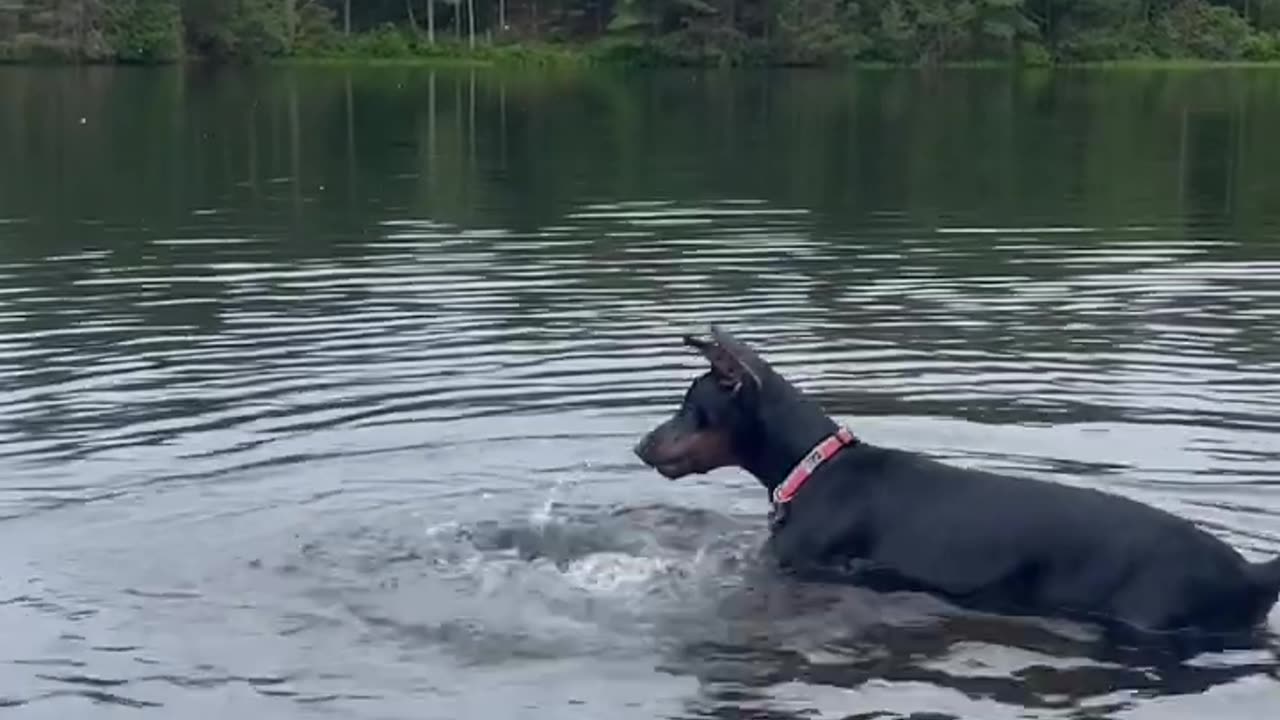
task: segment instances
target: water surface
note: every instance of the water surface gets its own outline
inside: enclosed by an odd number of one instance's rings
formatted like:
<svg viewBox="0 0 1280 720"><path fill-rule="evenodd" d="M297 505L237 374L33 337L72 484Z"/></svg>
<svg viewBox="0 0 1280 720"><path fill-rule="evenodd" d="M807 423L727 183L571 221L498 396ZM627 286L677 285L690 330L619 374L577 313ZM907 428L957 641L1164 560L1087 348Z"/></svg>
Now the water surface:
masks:
<svg viewBox="0 0 1280 720"><path fill-rule="evenodd" d="M0 555L0 705L9 716L456 718L1168 718L1269 717L1280 698L1276 641L1181 662L1100 655L1089 627L968 615L925 597L791 586L755 564L767 507L758 485L738 471L667 484L629 454L636 436L668 413L699 366L678 336L715 320L740 333L863 437L962 463L1112 490L1193 518L1257 559L1280 553L1280 144L1280 75L1265 71L1137 73L660 73L617 77L327 70L242 72L0 69Z"/></svg>

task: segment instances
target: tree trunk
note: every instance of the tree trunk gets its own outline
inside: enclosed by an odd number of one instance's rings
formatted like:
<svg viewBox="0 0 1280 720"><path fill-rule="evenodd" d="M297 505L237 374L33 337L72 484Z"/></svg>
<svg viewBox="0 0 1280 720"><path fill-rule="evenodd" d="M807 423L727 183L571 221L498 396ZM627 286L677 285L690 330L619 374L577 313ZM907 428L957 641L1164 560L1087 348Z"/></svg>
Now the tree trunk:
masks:
<svg viewBox="0 0 1280 720"><path fill-rule="evenodd" d="M475 45L475 7L474 0L467 0L468 12L468 21L469 45L470 49L474 49Z"/></svg>
<svg viewBox="0 0 1280 720"><path fill-rule="evenodd" d="M297 21L296 4L296 0L284 0L284 4L286 27L286 42L287 50L291 51L293 47L296 34Z"/></svg>
<svg viewBox="0 0 1280 720"><path fill-rule="evenodd" d="M87 55L84 38L85 12L84 2L79 2L76 7L74 38L74 42L76 50L82 59Z"/></svg>
<svg viewBox="0 0 1280 720"><path fill-rule="evenodd" d="M344 34L348 36L351 34L351 6L352 0L344 0L343 11L344 9Z"/></svg>
<svg viewBox="0 0 1280 720"><path fill-rule="evenodd" d="M418 35L419 29L413 5L413 0L406 0L405 2L408 20L411 28L415 35Z"/></svg>
<svg viewBox="0 0 1280 720"><path fill-rule="evenodd" d="M499 34L505 31L507 26L506 19L506 0L499 0Z"/></svg>
<svg viewBox="0 0 1280 720"><path fill-rule="evenodd" d="M427 24L428 40L429 44L434 45L435 43L435 9L434 4L435 0L428 0L427 7Z"/></svg>

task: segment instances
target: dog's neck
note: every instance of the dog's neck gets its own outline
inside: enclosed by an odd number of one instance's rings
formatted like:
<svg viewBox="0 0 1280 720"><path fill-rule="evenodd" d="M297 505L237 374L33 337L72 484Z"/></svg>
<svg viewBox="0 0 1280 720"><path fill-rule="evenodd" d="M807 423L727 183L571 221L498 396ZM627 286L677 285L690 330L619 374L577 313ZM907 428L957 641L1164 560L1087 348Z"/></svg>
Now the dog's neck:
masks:
<svg viewBox="0 0 1280 720"><path fill-rule="evenodd" d="M739 451L740 466L754 476L771 493L782 484L790 472L816 445L836 431L838 427L817 405L789 387L790 392L769 403L769 412L763 413L758 425L758 431Z"/></svg>

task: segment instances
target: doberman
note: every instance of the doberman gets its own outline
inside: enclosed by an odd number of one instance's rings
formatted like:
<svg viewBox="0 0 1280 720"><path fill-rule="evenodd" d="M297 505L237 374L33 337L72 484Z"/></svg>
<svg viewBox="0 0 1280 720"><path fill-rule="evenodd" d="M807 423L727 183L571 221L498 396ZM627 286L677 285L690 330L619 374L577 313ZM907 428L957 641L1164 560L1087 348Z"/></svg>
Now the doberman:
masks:
<svg viewBox="0 0 1280 720"><path fill-rule="evenodd" d="M852 436L745 344L714 325L708 340L686 336L683 343L704 355L711 368L693 381L676 413L645 436L634 448L639 459L669 479L736 465L756 477L770 495L772 529L764 550L781 568L802 578L851 582L876 589L917 591L941 596L962 607L1005 614L1064 617L1142 633L1236 633L1258 628L1280 594L1280 558L1253 565L1227 544L1187 520L1118 495L1046 481L951 466L917 453L874 445Z"/></svg>

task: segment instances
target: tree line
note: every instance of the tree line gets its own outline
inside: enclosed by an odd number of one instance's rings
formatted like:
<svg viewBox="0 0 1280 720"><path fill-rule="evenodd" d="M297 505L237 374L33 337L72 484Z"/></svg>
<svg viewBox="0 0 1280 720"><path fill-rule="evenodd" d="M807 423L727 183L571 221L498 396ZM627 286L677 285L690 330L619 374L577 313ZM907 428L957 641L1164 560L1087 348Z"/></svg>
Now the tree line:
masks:
<svg viewBox="0 0 1280 720"><path fill-rule="evenodd" d="M1028 64L1144 59L1280 60L1280 0L0 0L0 60L106 62L241 61L290 56L400 57L500 53L537 55L536 51L572 51L574 56L642 64L734 65L827 65L861 61L901 64L964 61L1010 61Z"/></svg>

